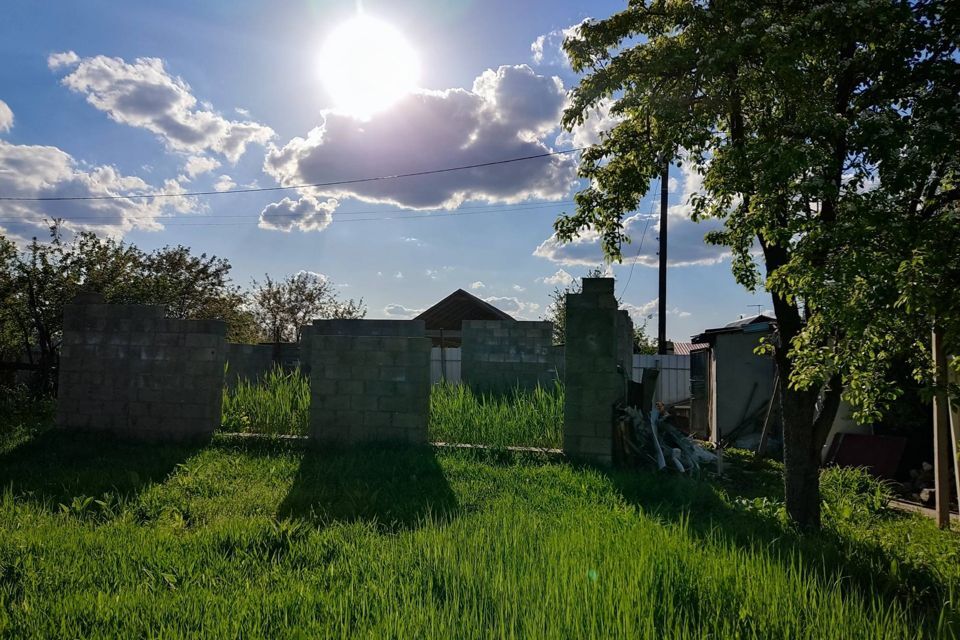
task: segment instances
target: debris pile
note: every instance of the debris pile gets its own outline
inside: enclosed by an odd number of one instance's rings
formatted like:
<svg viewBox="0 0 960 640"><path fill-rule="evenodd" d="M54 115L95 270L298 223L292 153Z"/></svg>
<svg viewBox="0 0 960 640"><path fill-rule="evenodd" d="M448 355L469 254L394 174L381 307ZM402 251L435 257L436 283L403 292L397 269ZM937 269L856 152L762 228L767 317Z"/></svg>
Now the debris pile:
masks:
<svg viewBox="0 0 960 640"><path fill-rule="evenodd" d="M640 463L653 463L659 469L669 468L681 473L694 473L700 470L701 465L717 461L717 456L680 431L666 420L668 414L660 409L654 408L647 413L632 407L625 407L618 421L617 435L620 442L620 449L628 460L633 459Z"/></svg>

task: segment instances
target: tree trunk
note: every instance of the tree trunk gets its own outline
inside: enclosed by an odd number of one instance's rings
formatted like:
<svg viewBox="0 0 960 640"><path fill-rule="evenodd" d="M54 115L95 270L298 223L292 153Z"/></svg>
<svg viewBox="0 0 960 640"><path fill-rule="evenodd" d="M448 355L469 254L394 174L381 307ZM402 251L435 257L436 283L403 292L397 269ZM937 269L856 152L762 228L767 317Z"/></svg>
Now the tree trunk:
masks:
<svg viewBox="0 0 960 640"><path fill-rule="evenodd" d="M781 388L782 415L784 431L784 480L786 509L791 520L800 526L806 528L818 528L820 524L820 497L819 486L820 448L815 445L813 431L815 396L808 391L800 391L789 388L789 384L783 384Z"/></svg>

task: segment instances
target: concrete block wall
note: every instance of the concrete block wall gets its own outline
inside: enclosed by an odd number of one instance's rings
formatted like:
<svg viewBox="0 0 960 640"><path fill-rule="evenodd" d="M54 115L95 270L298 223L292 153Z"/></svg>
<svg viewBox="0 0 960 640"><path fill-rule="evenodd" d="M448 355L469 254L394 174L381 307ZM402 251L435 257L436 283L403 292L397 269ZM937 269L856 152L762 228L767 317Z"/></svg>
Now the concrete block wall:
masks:
<svg viewBox="0 0 960 640"><path fill-rule="evenodd" d="M462 324L461 363L461 380L479 392L509 392L515 388L532 389L537 386L552 387L557 377L558 366L552 342L553 326L551 322L539 321L464 320Z"/></svg>
<svg viewBox="0 0 960 640"><path fill-rule="evenodd" d="M299 354L299 362L301 371L308 375L310 374L312 353L311 341L313 336L318 335L351 336L390 336L421 337L425 336L425 323L421 320L316 319L309 325L302 327Z"/></svg>
<svg viewBox="0 0 960 640"><path fill-rule="evenodd" d="M226 349L227 368L226 373L226 384L231 387L241 380L252 382L258 381L274 367L274 346L267 344L248 344L228 343Z"/></svg>
<svg viewBox="0 0 960 640"><path fill-rule="evenodd" d="M288 372L300 367L300 343L269 343L251 344L227 343L227 363L226 384L232 387L241 379L245 379L251 382L255 382L261 379L277 366Z"/></svg>
<svg viewBox="0 0 960 640"><path fill-rule="evenodd" d="M108 432L122 438L141 441L181 441L205 439L212 435L220 421L226 347L226 324L213 320L187 320L164 318L165 308L161 306L104 304L102 296L86 293L65 306L63 343L61 354L57 408L57 427L66 430Z"/></svg>
<svg viewBox="0 0 960 640"><path fill-rule="evenodd" d="M320 443L349 444L373 442L426 443L430 393L430 357L431 341L424 336L423 322L365 321L323 321L315 323L309 339L311 395L311 435ZM377 335L363 335L376 330ZM321 332L337 331L332 335ZM353 324L343 325L338 322L348 322Z"/></svg>
<svg viewBox="0 0 960 640"><path fill-rule="evenodd" d="M564 451L571 457L602 464L611 464L612 458L614 405L624 399L626 390L625 372L628 377L632 363L632 324L627 313L619 310L614 293L614 280L610 278L584 278L581 294L567 294L566 301Z"/></svg>

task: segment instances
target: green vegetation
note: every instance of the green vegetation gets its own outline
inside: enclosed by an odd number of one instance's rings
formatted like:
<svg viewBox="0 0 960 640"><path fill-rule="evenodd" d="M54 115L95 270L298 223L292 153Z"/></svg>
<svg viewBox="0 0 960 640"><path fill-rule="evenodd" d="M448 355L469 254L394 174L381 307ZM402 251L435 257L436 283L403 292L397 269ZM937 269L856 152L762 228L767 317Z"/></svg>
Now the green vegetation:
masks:
<svg viewBox="0 0 960 640"><path fill-rule="evenodd" d="M52 421L54 410L54 404L49 398L38 398L32 395L26 387L22 386L4 387L0 385L0 452L5 447L9 447L27 440L39 431L47 429Z"/></svg>
<svg viewBox="0 0 960 640"><path fill-rule="evenodd" d="M523 446L558 448L562 447L563 391L561 384L549 389L538 388L532 391L517 389L506 395L480 395L461 385L434 385L432 392L429 436L431 441L482 444L496 447ZM306 435L309 431L309 413L310 395L308 379L298 371L288 373L275 369L259 381L241 380L235 387L224 389L221 431L244 433Z"/></svg>
<svg viewBox="0 0 960 640"><path fill-rule="evenodd" d="M506 395L478 395L465 385L440 384L432 387L429 437L431 441L490 445L495 447L526 446L553 448L562 448L564 388L559 383L549 390L539 387L532 391L517 389Z"/></svg>
<svg viewBox="0 0 960 640"><path fill-rule="evenodd" d="M244 433L307 435L309 431L310 392L308 379L297 370L286 372L279 368L275 368L259 380L251 381L241 378L234 387L225 387L223 393L221 430L229 432Z"/></svg>
<svg viewBox="0 0 960 640"><path fill-rule="evenodd" d="M959 622L953 599L960 574L955 533L938 532L927 519L875 509L859 497L875 490L875 483L824 480L829 503L868 504L867 511L828 509L823 533L803 536L782 524L778 499L739 493L723 484L654 473L602 472L525 453L373 448L323 452L288 442L220 437L205 447L137 446L46 433L0 452L0 637L284 637L678 637L901 638L950 634ZM755 468L733 460L735 471L758 479L747 487L759 493L779 469L765 462ZM920 548L935 541L952 555L921 565ZM888 535L884 526L909 533L887 550L869 537Z"/></svg>

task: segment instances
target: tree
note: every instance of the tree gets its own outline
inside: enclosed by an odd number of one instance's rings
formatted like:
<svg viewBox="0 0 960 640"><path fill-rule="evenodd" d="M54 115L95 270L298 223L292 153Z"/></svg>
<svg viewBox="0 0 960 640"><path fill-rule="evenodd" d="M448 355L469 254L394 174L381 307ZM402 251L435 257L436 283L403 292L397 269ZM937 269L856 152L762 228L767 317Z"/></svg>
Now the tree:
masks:
<svg viewBox="0 0 960 640"><path fill-rule="evenodd" d="M901 313L906 304L891 277L922 240L916 231L902 233L958 197L950 181L957 173L958 5L944 0L780 3L737 0L722 2L631 1L625 10L605 20L587 22L564 45L575 71L585 72L562 119L568 129L581 124L595 108L608 101L617 124L582 156L580 173L591 185L576 195L576 211L555 221L558 238L569 241L588 228L599 232L606 256L617 261L624 241L623 216L636 207L665 162L690 163L703 177L703 191L693 199L694 219L718 218L725 226L706 240L731 248L733 275L748 290L764 286L771 294L778 323L778 337L770 345L782 379L786 508L791 520L804 526L819 527L819 454L843 394L865 414L882 410L897 394L881 381L898 337L916 334L916 317ZM899 234L892 248L881 243L892 234ZM943 248L928 247L941 257Z"/></svg>
<svg viewBox="0 0 960 640"><path fill-rule="evenodd" d="M658 353L657 341L658 340L647 334L647 323L645 319L644 324L634 327L634 346L633 344L634 353L649 355L653 355Z"/></svg>
<svg viewBox="0 0 960 640"><path fill-rule="evenodd" d="M358 319L366 316L366 308L362 300L340 300L335 285L325 277L317 274L303 271L277 282L266 274L263 284L254 280L250 297L250 305L253 316L267 339L275 343L300 340L302 328L314 319Z"/></svg>
<svg viewBox="0 0 960 640"><path fill-rule="evenodd" d="M582 278L575 279L563 286L557 285L550 295L551 301L547 307L544 319L553 323L553 344L558 345L565 344L566 326L566 296L571 293L576 294L582 291ZM583 277L589 278L604 277L604 270L600 267L596 267L587 272Z"/></svg>
<svg viewBox="0 0 960 640"><path fill-rule="evenodd" d="M252 318L243 308L243 298L239 289L229 281L230 266L228 261L204 255L195 258L186 247L165 247L148 254L132 245L90 233L78 233L69 241L63 241L59 224L54 222L49 242L41 242L35 238L20 252L11 241L0 236L0 332L6 343L6 350L25 357L38 369L37 392L45 393L55 390L64 307L83 287L98 290L109 303L166 304L170 317L227 320L228 339L238 341L251 334ZM12 335L16 337L16 349L9 344Z"/></svg>

